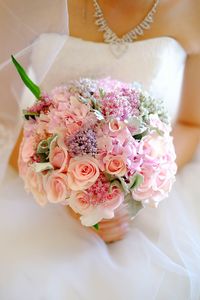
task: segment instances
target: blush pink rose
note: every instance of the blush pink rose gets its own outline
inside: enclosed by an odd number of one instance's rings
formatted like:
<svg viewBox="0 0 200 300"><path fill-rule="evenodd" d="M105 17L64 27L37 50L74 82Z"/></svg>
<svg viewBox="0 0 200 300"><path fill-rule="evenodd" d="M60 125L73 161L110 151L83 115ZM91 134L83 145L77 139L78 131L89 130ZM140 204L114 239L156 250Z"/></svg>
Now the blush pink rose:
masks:
<svg viewBox="0 0 200 300"><path fill-rule="evenodd" d="M175 161L176 156L174 148L172 136L166 135L161 135L155 131L152 131L149 135L145 136L140 143L139 150L139 154L143 155L148 159L156 160L161 159L165 159L166 155L168 157L167 160Z"/></svg>
<svg viewBox="0 0 200 300"><path fill-rule="evenodd" d="M155 131L143 138L141 145L142 143L143 149L143 153L147 155L153 159L157 159L162 157L166 152L167 143L168 141L164 137L160 135Z"/></svg>
<svg viewBox="0 0 200 300"><path fill-rule="evenodd" d="M141 183L139 187L131 192L134 199L138 201L142 201L142 202L144 206L148 206L157 207L158 203L168 196L168 195L175 180L176 167L175 163L173 164L168 164L158 165L157 169L152 167L152 166L147 165L142 167L142 174L144 178L143 183Z"/></svg>
<svg viewBox="0 0 200 300"><path fill-rule="evenodd" d="M117 133L122 130L125 126L125 124L123 122L116 119L114 119L110 121L109 124L109 128L111 132L115 132Z"/></svg>
<svg viewBox="0 0 200 300"><path fill-rule="evenodd" d="M25 178L24 176L25 184L25 188L27 191L32 193L37 203L42 206L46 205L47 201L47 198L46 193L44 187L44 183L43 179L44 179L43 175L40 173L36 173L32 167L30 167L27 170Z"/></svg>
<svg viewBox="0 0 200 300"><path fill-rule="evenodd" d="M88 188L96 181L99 176L99 170L98 161L94 158L91 156L84 156L80 157L75 157L70 160L69 165L67 177L68 179L68 184L70 188L74 191L79 191L84 190Z"/></svg>
<svg viewBox="0 0 200 300"><path fill-rule="evenodd" d="M91 205L90 200L88 196L86 196L87 198L81 194L79 195L77 200L76 201L76 205L79 204L79 209L78 207L79 212L81 215L80 219L82 224L85 226L92 226L99 222L103 219L110 219L114 217L114 213L115 209L119 207L124 200L124 196L120 189L117 187L113 187L111 193L107 196L105 200L100 203L95 204L94 198Z"/></svg>
<svg viewBox="0 0 200 300"><path fill-rule="evenodd" d="M70 192L67 183L67 176L64 174L57 172L53 171L49 176L48 174L45 183L45 188L47 195L48 201L52 203L56 203L63 202L68 198L70 197Z"/></svg>
<svg viewBox="0 0 200 300"><path fill-rule="evenodd" d="M152 116L151 114L149 118L150 120L150 125L153 127L157 128L165 133L169 134L169 133L171 130L171 125L169 124L165 124L167 123L162 122L157 114L152 114Z"/></svg>
<svg viewBox="0 0 200 300"><path fill-rule="evenodd" d="M64 145L62 145L58 140L58 146L55 142L54 144L51 148L49 158L49 160L53 167L59 171L59 172L63 172L63 173L67 171L69 159L68 152Z"/></svg>
<svg viewBox="0 0 200 300"><path fill-rule="evenodd" d="M110 194L106 197L106 201L103 203L104 209L111 211L111 215L113 215L114 210L120 206L120 205L124 200L124 195L122 191L116 186L113 186Z"/></svg>
<svg viewBox="0 0 200 300"><path fill-rule="evenodd" d="M104 161L106 165L105 169L107 173L113 175L124 176L127 170L125 160L123 156L119 155L115 156L113 155L109 155L104 158Z"/></svg>
<svg viewBox="0 0 200 300"><path fill-rule="evenodd" d="M76 192L72 192L72 193L69 200L68 201L69 206L77 213L83 215L87 213L91 210L90 199L90 198L89 194L85 191L80 191Z"/></svg>

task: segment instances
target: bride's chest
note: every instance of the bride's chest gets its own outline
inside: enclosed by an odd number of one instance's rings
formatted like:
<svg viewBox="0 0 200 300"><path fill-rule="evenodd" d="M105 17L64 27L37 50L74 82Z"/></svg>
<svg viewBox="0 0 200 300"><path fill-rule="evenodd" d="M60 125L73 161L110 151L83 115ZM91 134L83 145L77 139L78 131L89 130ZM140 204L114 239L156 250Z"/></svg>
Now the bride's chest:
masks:
<svg viewBox="0 0 200 300"><path fill-rule="evenodd" d="M147 90L157 97L162 98L166 101L171 114L174 114L179 101L185 60L185 53L176 41L171 38L166 37L151 39L135 43L129 44L120 57L114 55L113 50L108 44L91 42L71 37L65 39L61 48L54 58L53 64L50 67L42 85L45 90L49 90L58 85L63 84L71 80L83 77L97 78L108 77L128 82L139 82ZM56 42L56 38L64 38L62 37L53 37L49 35L44 35L41 39L41 43L38 44L39 52L48 57L48 51ZM40 60L38 55L33 56L34 62L40 66Z"/></svg>

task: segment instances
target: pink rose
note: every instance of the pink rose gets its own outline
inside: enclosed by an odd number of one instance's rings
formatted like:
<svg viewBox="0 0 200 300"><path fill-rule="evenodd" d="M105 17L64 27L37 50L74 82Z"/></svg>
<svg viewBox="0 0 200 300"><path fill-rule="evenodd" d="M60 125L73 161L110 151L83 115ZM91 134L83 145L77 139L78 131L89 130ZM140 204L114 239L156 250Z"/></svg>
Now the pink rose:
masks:
<svg viewBox="0 0 200 300"><path fill-rule="evenodd" d="M69 200L68 201L69 206L77 213L83 215L90 211L91 209L90 202L90 198L89 194L85 191L80 191L76 192L72 192L72 193Z"/></svg>
<svg viewBox="0 0 200 300"><path fill-rule="evenodd" d="M161 165L158 164L157 168L149 165L149 164L143 166L142 169L142 174L144 178L143 183L141 183L139 187L131 192L134 199L138 201L142 201L144 205L153 206L151 207L156 207L160 201L167 197L170 191L175 178L174 176L176 171L175 163L173 164L166 164L168 163Z"/></svg>
<svg viewBox="0 0 200 300"><path fill-rule="evenodd" d="M153 127L157 128L165 133L169 134L169 133L171 130L171 125L169 124L165 124L167 123L162 122L157 114L153 114L151 115L150 116L150 125Z"/></svg>
<svg viewBox="0 0 200 300"><path fill-rule="evenodd" d="M173 147L170 136L162 136L158 133L156 131L152 131L149 135L145 136L142 140L139 147L139 153L144 155L151 159L159 159L171 151L170 148L173 149Z"/></svg>
<svg viewBox="0 0 200 300"><path fill-rule="evenodd" d="M75 157L71 159L69 163L68 174L68 184L71 190L77 191L84 190L88 188L96 181L99 176L99 172L98 161L91 156L83 156L81 157Z"/></svg>
<svg viewBox="0 0 200 300"><path fill-rule="evenodd" d="M145 136L141 141L139 145L139 149L138 151L141 156L143 156L144 160L148 160L155 161L162 163L166 161L168 164L175 161L176 157L175 151L173 143L173 138L167 134L161 135L155 131L152 131L149 135Z"/></svg>
<svg viewBox="0 0 200 300"><path fill-rule="evenodd" d="M123 156L119 155L115 156L111 155L109 155L104 158L104 162L106 163L106 168L105 168L107 173L113 175L124 176L127 170L125 160Z"/></svg>
<svg viewBox="0 0 200 300"><path fill-rule="evenodd" d="M125 126L124 123L116 119L114 119L110 121L109 124L109 128L111 132L117 132L121 131L124 127Z"/></svg>
<svg viewBox="0 0 200 300"><path fill-rule="evenodd" d="M30 159L35 153L35 138L31 136L27 138L25 138L23 139L21 153L22 159L26 164Z"/></svg>
<svg viewBox="0 0 200 300"><path fill-rule="evenodd" d="M111 215L113 215L113 211L120 206L120 205L124 200L124 195L122 191L116 186L113 186L110 194L106 197L106 201L103 203L104 209L111 211Z"/></svg>
<svg viewBox="0 0 200 300"><path fill-rule="evenodd" d="M92 226L99 222L103 219L110 219L114 217L114 210L120 206L124 199L124 195L118 187L113 187L111 193L107 196L105 200L100 203L95 204L93 198L91 202L87 193L80 193L76 194L76 199L71 201L74 201L74 203L69 205L75 210L75 211L80 213L81 215L80 219L82 224L85 226Z"/></svg>
<svg viewBox="0 0 200 300"><path fill-rule="evenodd" d="M82 215L80 219L82 224L86 226L92 226L99 222L103 219L111 219L114 217L115 213L115 209L117 209L121 204L124 200L124 195L119 188L114 186L112 189L112 191L106 198L102 203L95 205L94 204L87 208Z"/></svg>
<svg viewBox="0 0 200 300"><path fill-rule="evenodd" d="M47 202L47 198L46 193L44 187L44 183L43 179L44 179L43 175L40 173L36 173L32 167L29 167L27 170L26 176L24 177L25 183L25 188L26 190L31 192L33 195L36 201L39 205L44 206Z"/></svg>
<svg viewBox="0 0 200 300"><path fill-rule="evenodd" d="M50 150L49 160L52 165L55 168L53 169L58 169L59 172L66 172L68 167L68 163L69 159L67 150L64 145L65 144L61 144L61 143L58 139L58 144L57 146L57 142L53 143L53 144Z"/></svg>
<svg viewBox="0 0 200 300"><path fill-rule="evenodd" d="M70 192L67 183L67 176L64 174L57 172L53 171L50 175L47 175L45 184L45 188L47 195L48 201L52 203L57 203L65 201L70 196Z"/></svg>

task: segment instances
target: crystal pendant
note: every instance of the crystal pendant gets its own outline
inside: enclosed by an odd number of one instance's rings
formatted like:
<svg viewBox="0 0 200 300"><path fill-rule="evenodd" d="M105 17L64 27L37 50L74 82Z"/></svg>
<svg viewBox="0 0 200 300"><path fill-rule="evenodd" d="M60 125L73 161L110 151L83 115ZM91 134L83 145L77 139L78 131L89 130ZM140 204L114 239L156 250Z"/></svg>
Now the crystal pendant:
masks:
<svg viewBox="0 0 200 300"><path fill-rule="evenodd" d="M117 58L119 58L127 51L128 47L128 43L122 42L118 43L120 42L116 43L113 43L109 45L110 47L110 49L113 55Z"/></svg>

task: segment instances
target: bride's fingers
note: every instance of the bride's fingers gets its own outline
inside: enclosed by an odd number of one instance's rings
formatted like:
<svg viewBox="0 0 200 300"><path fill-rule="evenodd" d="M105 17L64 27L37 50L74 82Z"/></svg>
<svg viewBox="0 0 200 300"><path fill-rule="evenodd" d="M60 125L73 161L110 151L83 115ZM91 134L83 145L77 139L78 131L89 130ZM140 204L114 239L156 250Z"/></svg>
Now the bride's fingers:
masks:
<svg viewBox="0 0 200 300"><path fill-rule="evenodd" d="M129 224L127 223L122 223L115 226L109 228L99 229L98 234L105 242L113 242L124 238L124 237L127 233L129 230Z"/></svg>
<svg viewBox="0 0 200 300"><path fill-rule="evenodd" d="M99 229L97 230L93 228L91 229L94 231L106 242L108 243L123 239L129 230L129 224L130 220L127 209L125 206L121 206L117 209L116 209L114 218L110 219L103 219L103 220L99 222ZM80 215L75 213L71 208L67 207L66 208L66 209L71 216L79 221Z"/></svg>
<svg viewBox="0 0 200 300"><path fill-rule="evenodd" d="M120 207L116 212L114 218L109 220L105 219L104 219L100 222L99 223L99 229L96 233L106 242L113 242L118 240L123 239L129 230L129 221L130 219L126 208L124 207Z"/></svg>

